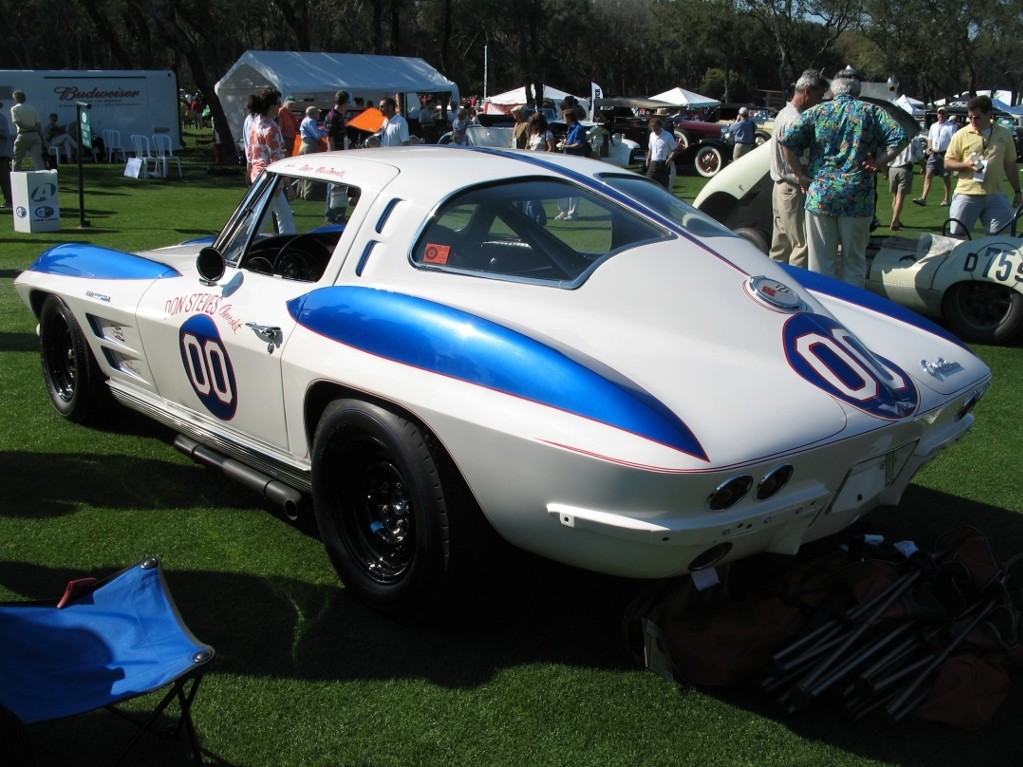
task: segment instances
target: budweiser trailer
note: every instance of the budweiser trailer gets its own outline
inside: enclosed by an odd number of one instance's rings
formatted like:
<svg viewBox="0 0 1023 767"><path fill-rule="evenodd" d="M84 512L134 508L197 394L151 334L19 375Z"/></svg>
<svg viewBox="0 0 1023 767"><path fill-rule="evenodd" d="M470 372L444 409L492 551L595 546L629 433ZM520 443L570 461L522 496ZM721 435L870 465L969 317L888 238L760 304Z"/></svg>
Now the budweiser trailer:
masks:
<svg viewBox="0 0 1023 767"><path fill-rule="evenodd" d="M89 116L93 134L99 136L106 128L120 131L123 144L128 145L131 134L155 135L162 134L170 136L174 149L181 149L179 106L180 98L176 75L173 71L155 70L0 70L0 99L7 114L13 101L12 94L15 90L24 91L28 100L37 110L44 126L50 114L57 114L59 124L64 127L76 124L76 104L81 101L90 105Z"/></svg>

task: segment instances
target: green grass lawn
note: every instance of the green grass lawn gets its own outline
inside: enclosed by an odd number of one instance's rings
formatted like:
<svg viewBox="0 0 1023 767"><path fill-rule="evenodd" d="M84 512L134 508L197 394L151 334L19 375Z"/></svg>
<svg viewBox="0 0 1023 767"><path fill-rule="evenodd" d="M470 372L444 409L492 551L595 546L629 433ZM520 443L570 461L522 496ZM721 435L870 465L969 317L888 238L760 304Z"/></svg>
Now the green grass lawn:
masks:
<svg viewBox="0 0 1023 767"><path fill-rule="evenodd" d="M69 578L109 573L150 554L162 557L180 610L196 634L219 652L197 700L195 716L208 760L237 766L486 767L860 766L1017 765L1023 762L1017 724L1023 716L1023 696L1015 690L993 723L973 734L909 721L892 729L876 720L852 725L820 706L787 718L751 689L685 690L637 667L624 650L620 624L624 608L640 587L636 583L586 573L512 554L478 601L445 626L409 627L382 618L351 599L339 583L308 519L293 523L217 472L193 464L169 445L172 434L126 411L104 430L66 424L51 408L42 381L33 320L13 291L12 280L42 249L61 241L90 241L124 250L152 247L215 231L232 211L243 190L242 174L210 175L205 157L186 155L184 181L128 180L113 166L85 167L88 230L78 230L76 174L61 170L62 232L34 235L13 233L9 210L0 215L0 469L3 473L0 519L0 599L43 598L58 595ZM1023 549L1023 502L1017 484L1023 446L1017 419L1022 361L1019 348L978 348L995 372L995 384L977 411L977 428L962 444L924 469L898 509L880 509L871 519L882 533L927 541L952 526L970 523L989 533L1003 559ZM110 759L127 729L121 721L102 713L33 728L41 765L99 765ZM144 741L132 764L191 764L185 742ZM910 206L903 216L909 232L940 229L943 208ZM703 180L683 175L675 192L691 201ZM886 224L888 193L882 190L879 205Z"/></svg>

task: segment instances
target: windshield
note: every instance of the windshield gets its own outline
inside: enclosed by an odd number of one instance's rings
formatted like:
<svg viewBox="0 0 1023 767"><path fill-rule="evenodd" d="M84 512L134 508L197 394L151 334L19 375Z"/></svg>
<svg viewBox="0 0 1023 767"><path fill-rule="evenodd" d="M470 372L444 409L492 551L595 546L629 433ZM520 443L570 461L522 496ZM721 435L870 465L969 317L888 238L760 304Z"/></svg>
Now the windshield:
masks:
<svg viewBox="0 0 1023 767"><path fill-rule="evenodd" d="M335 243L358 202L360 197L359 189L353 186L315 181L265 171L256 181L215 243L229 265L238 266L247 260L255 250L267 250L267 240L285 242L303 234L332 235Z"/></svg>
<svg viewBox="0 0 1023 767"><path fill-rule="evenodd" d="M453 197L440 207L412 250L412 263L424 268L463 272L492 278L553 283L562 287L575 287L603 260L644 243L669 239L675 235L638 214L591 191L555 179L526 179L513 182L475 188Z"/></svg>

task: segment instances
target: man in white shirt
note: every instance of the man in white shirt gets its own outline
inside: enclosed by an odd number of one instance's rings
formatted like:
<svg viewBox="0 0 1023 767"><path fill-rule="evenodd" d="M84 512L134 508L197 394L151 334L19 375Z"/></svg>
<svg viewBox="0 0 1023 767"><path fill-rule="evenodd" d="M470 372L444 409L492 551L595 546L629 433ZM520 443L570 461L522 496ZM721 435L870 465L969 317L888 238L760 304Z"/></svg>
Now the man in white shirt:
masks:
<svg viewBox="0 0 1023 767"><path fill-rule="evenodd" d="M23 91L15 90L12 95L15 103L11 108L11 118L17 133L14 144L14 170L20 172L25 155L29 154L32 158L35 170L40 171L47 169L43 157L44 148L42 130L38 114L35 108L26 103L26 95Z"/></svg>
<svg viewBox="0 0 1023 767"><path fill-rule="evenodd" d="M937 121L929 127L927 141L927 158L922 196L913 200L916 205L925 206L930 190L933 177L936 175L941 177L944 185L944 197L940 205L945 206L950 205L951 191L951 177L944 165L944 157L950 142L957 129L954 124L946 121L948 111L942 106L937 109Z"/></svg>
<svg viewBox="0 0 1023 767"><path fill-rule="evenodd" d="M409 131L407 122L401 115L397 114L397 103L393 97L385 97L379 101L379 109L383 113L385 120L382 126L380 135L381 147L391 147L409 144Z"/></svg>
<svg viewBox="0 0 1023 767"><path fill-rule="evenodd" d="M774 183L772 193L773 225L772 239L769 255L773 260L807 268L808 246L805 228L805 194L797 181L795 173L786 160L781 146L776 140L803 112L821 101L828 85L818 70L805 70L796 82L792 99L779 112L775 119L772 133L771 148L772 154L770 176Z"/></svg>
<svg viewBox="0 0 1023 767"><path fill-rule="evenodd" d="M663 129L664 123L662 117L653 117L650 122L651 131L649 135L646 162L646 176L656 181L667 189L669 185L670 173L668 165L669 158L673 155L676 144L673 134Z"/></svg>

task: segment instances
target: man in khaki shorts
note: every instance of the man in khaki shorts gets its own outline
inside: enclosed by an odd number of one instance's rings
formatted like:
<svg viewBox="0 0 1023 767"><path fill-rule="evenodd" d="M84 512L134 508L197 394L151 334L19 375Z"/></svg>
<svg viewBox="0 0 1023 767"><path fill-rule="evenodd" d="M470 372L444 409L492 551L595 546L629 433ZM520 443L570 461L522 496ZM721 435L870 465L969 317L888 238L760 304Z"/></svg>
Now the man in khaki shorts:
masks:
<svg viewBox="0 0 1023 767"><path fill-rule="evenodd" d="M916 164L922 155L918 140L914 138L891 163L888 169L889 190L892 196L892 215L889 229L896 231L903 229L900 217L906 200L912 195L914 173Z"/></svg>

